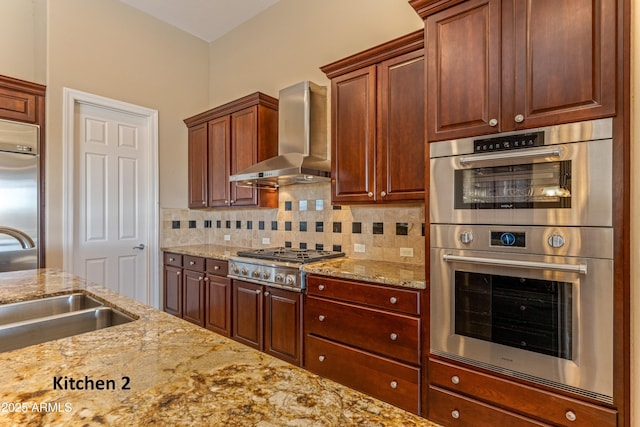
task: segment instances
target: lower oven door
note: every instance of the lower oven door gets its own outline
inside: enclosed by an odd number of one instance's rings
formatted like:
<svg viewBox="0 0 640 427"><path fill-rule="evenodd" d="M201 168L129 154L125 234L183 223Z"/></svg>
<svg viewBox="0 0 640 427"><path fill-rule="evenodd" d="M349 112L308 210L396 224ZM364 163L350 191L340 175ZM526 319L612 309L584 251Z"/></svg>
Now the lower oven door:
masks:
<svg viewBox="0 0 640 427"><path fill-rule="evenodd" d="M508 375L551 386L609 403L613 402L613 290L612 285L613 261L608 259L578 258L433 248L431 254L431 353L443 356Z"/></svg>

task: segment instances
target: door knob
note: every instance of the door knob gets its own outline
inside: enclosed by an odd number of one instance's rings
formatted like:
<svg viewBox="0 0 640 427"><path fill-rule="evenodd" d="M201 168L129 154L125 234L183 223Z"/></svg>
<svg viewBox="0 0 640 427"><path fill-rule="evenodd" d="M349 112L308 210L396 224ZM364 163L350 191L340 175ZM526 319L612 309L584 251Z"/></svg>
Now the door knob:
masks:
<svg viewBox="0 0 640 427"><path fill-rule="evenodd" d="M133 247L134 251L136 249L140 250L142 250L146 247L145 246L144 244L140 244L138 245Z"/></svg>

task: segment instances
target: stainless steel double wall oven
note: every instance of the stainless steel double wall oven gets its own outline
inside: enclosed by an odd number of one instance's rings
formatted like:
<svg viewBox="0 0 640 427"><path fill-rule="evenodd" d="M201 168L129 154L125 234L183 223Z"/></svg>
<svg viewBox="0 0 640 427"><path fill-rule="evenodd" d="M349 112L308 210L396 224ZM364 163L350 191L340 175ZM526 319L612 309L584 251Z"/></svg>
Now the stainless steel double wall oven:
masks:
<svg viewBox="0 0 640 427"><path fill-rule="evenodd" d="M430 143L431 300L431 353L505 374L565 390L609 403L613 401L613 297L612 162L612 122L610 118L482 137Z"/></svg>

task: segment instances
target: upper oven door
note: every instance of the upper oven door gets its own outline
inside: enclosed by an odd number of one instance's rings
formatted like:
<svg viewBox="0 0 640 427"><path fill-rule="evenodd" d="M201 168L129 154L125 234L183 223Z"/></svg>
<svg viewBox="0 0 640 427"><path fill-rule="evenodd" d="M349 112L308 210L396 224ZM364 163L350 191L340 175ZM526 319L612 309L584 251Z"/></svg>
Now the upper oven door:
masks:
<svg viewBox="0 0 640 427"><path fill-rule="evenodd" d="M430 217L431 223L476 224L504 224L612 227L612 139L600 140L543 146L516 150L456 155L431 159Z"/></svg>

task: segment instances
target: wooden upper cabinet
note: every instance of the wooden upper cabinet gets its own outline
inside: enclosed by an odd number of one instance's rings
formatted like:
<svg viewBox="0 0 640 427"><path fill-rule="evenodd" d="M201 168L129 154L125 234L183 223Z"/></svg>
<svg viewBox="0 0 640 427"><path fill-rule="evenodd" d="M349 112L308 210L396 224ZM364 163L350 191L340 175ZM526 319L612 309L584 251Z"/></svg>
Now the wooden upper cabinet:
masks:
<svg viewBox="0 0 640 427"><path fill-rule="evenodd" d="M230 116L224 116L212 120L208 122L208 149L209 179L208 183L209 203L209 207L222 207L229 206L229 201L231 200L229 183L228 178L230 174L231 151L230 140L231 130L230 126L231 120Z"/></svg>
<svg viewBox="0 0 640 427"><path fill-rule="evenodd" d="M199 208L206 207L207 203L207 182L208 178L207 159L207 124L203 123L188 130L188 183L189 197L188 204L189 208Z"/></svg>
<svg viewBox="0 0 640 427"><path fill-rule="evenodd" d="M331 109L332 125L332 203L383 203L397 201L424 200L424 70L423 31L417 31L410 34L325 66L321 68L332 81Z"/></svg>
<svg viewBox="0 0 640 427"><path fill-rule="evenodd" d="M253 94L189 118L185 122L189 130L189 208L246 206L269 207L277 208L278 194L277 190L247 188L239 186L229 181L229 176L263 160L277 155L278 117L278 100L261 93L257 92Z"/></svg>
<svg viewBox="0 0 640 427"><path fill-rule="evenodd" d="M603 117L615 114L615 21L615 0L568 0L560 2L549 0L469 0L463 2L452 0L453 7L443 8L446 2L437 2L424 6L425 2L413 1L414 8L420 3L423 7L419 12L425 20L426 56L430 59L426 65L427 121L427 140L434 141L516 130Z"/></svg>

